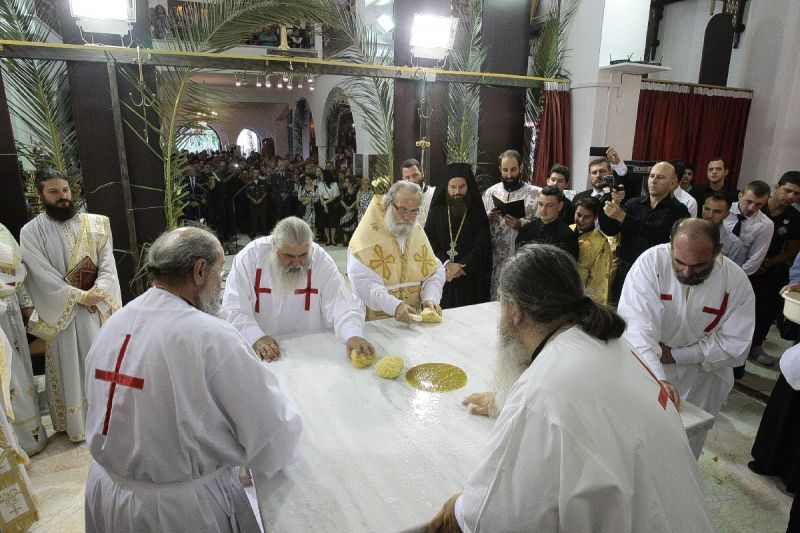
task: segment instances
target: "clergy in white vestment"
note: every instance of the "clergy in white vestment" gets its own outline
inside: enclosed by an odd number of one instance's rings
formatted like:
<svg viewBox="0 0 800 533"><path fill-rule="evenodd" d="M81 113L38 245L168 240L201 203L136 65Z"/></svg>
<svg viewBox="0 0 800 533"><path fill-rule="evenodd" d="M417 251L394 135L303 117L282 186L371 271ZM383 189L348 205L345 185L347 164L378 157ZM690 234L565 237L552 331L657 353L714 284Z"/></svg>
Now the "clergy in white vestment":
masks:
<svg viewBox="0 0 800 533"><path fill-rule="evenodd" d="M625 337L642 356L655 375L675 397L674 390L680 397L716 416L733 386L733 368L743 364L748 353L755 323L753 291L745 273L731 260L720 254L719 228L711 220L685 219L673 226L670 244L658 245L646 251L635 261L624 284L618 310L627 323Z"/></svg>
<svg viewBox="0 0 800 533"><path fill-rule="evenodd" d="M45 341L46 383L48 406L55 431L66 431L69 440L80 443L85 437L86 398L83 389L84 359L100 327L121 306L119 285L113 251L112 237L108 218L101 215L76 212L68 181L57 171L46 169L37 171L35 185L46 210L24 226L20 235L21 258L27 268L27 287L36 309L29 323L29 332Z"/></svg>
<svg viewBox="0 0 800 533"><path fill-rule="evenodd" d="M93 459L86 486L85 517L86 532L259 532L257 521L236 473L236 465L247 464L254 471L270 477L297 460L301 423L270 372L234 327L217 317L224 254L218 239L206 230L194 227L177 229L162 235L150 247L147 267L153 286L114 315L102 328L86 358L87 444Z"/></svg>
<svg viewBox="0 0 800 533"><path fill-rule="evenodd" d="M27 292L24 287L24 282L27 272L25 266L21 263L18 244L12 235L4 225L0 224L0 298L5 304L5 311L0 314L0 328L8 340L11 346L9 366L0 368L0 374L10 377L9 397L7 407L10 407L12 424L19 446L30 456L39 452L44 448L47 441L47 432L42 424L39 408L38 393L34 380L27 336L23 316L30 317L33 310L33 305Z"/></svg>
<svg viewBox="0 0 800 533"><path fill-rule="evenodd" d="M222 305L222 316L239 331L259 356L268 361L276 360L280 355L279 336L320 331L332 328L339 339L345 344L348 356L353 349L361 353L375 353L372 345L363 338L364 315L359 302L348 289L333 259L315 242L308 224L296 217L286 217L276 225L271 236L259 238L249 243L234 259L226 281Z"/></svg>
<svg viewBox="0 0 800 533"><path fill-rule="evenodd" d="M409 181L398 181L392 185L385 195L375 195L350 240L347 257L347 272L353 292L364 304L367 321L392 317L401 322L411 324L421 309L432 309L441 316L440 304L446 277L444 266L436 256L425 232L417 221L423 197L419 186Z"/></svg>
<svg viewBox="0 0 800 533"><path fill-rule="evenodd" d="M571 255L552 245L527 245L506 262L499 284L500 314L496 373L497 393L474 393L464 400L476 414L501 409L462 494L452 497L429 525L428 532L492 532L509 531L618 533L625 532L714 532L704 498L702 481L679 414L663 388L623 338L624 321L610 309L594 302L585 292L576 264Z"/></svg>
<svg viewBox="0 0 800 533"><path fill-rule="evenodd" d="M32 496L33 491L25 467L29 460L25 452L18 444L7 414L9 407L8 401L10 381L8 373L11 358L15 356L11 346L3 331L0 330L0 532L19 533L26 531L39 519L36 503ZM3 299L0 299L0 313L4 313L6 304Z"/></svg>
<svg viewBox="0 0 800 533"><path fill-rule="evenodd" d="M541 188L522 181L523 164L521 154L514 150L507 150L498 157L501 178L500 182L488 188L483 195L484 207L489 218L492 244L492 255L493 263L490 296L493 301L497 299L496 291L500 272L505 261L514 253L517 234L520 228L531 221L536 214L537 206L537 199ZM495 198L502 203L510 203L520 201L524 203L525 217L517 218L509 214L504 214L496 207Z"/></svg>

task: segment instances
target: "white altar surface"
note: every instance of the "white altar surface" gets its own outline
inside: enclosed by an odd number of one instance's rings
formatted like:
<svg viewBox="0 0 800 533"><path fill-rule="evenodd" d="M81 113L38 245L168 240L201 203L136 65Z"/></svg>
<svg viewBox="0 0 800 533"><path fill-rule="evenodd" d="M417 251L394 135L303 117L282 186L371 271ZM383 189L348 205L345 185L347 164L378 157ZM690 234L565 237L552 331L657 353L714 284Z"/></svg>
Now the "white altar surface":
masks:
<svg viewBox="0 0 800 533"><path fill-rule="evenodd" d="M495 302L444 311L444 323L407 326L390 319L366 323L365 336L376 348L378 355L402 355L406 364L403 374L391 381L377 377L373 367L354 369L346 356L344 346L329 332L279 339L283 357L268 366L278 377L280 385L303 418L302 460L268 481L254 473L264 531L363 531L388 532L419 527L434 515L449 496L460 491L477 462L478 454L492 426L493 419L471 415L461 401L468 393L490 390L495 356L495 339L500 306ZM465 370L468 380L464 388L444 394L419 391L405 381L405 369L427 362L451 363ZM713 422L709 414L688 404L681 413L689 436L701 432L703 438Z"/></svg>

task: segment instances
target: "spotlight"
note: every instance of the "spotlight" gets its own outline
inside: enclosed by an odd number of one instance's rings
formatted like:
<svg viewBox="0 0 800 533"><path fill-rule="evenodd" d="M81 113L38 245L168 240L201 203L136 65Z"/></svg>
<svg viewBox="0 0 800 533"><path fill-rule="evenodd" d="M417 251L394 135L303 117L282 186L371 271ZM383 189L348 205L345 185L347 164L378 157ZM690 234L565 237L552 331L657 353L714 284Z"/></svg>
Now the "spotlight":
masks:
<svg viewBox="0 0 800 533"><path fill-rule="evenodd" d="M303 85L302 80L299 80L297 84L298 89L302 89L303 87Z"/></svg>
<svg viewBox="0 0 800 533"><path fill-rule="evenodd" d="M286 73L284 73L282 77L283 82L288 82L289 80L288 74Z"/></svg>
<svg viewBox="0 0 800 533"><path fill-rule="evenodd" d="M453 47L457 25L457 18L421 14L417 13L413 18L410 43L412 53L415 57L442 60Z"/></svg>
<svg viewBox="0 0 800 533"><path fill-rule="evenodd" d="M283 87L283 83L280 81L278 81L277 86L278 89L281 89Z"/></svg>
<svg viewBox="0 0 800 533"><path fill-rule="evenodd" d="M315 90L313 85L310 85L309 88L310 91L314 91Z"/></svg>
<svg viewBox="0 0 800 533"><path fill-rule="evenodd" d="M287 83L287 88L288 90L292 90L293 87L292 82L290 79Z"/></svg>
<svg viewBox="0 0 800 533"><path fill-rule="evenodd" d="M312 75L309 74L307 80L309 84L313 83L314 79Z"/></svg>
<svg viewBox="0 0 800 533"><path fill-rule="evenodd" d="M269 78L267 78L265 83L265 87L267 88L271 88L271 82Z"/></svg>

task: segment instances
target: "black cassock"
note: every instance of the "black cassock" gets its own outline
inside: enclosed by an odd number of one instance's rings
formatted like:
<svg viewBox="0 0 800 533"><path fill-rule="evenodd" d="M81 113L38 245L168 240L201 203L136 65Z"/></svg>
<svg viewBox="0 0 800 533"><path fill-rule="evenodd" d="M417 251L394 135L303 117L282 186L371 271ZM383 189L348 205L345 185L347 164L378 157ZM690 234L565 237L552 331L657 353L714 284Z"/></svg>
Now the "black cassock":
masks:
<svg viewBox="0 0 800 533"><path fill-rule="evenodd" d="M476 213L476 208L471 205L464 221L464 225L458 237L454 262L464 264L466 275L445 283L441 303L441 308L451 308L488 302L492 268L491 241L488 219L482 210ZM437 258L443 263L450 259L447 253L450 249L450 234L448 230L448 216L446 204L431 205L425 227L425 231ZM462 218L452 216L452 235L456 236Z"/></svg>

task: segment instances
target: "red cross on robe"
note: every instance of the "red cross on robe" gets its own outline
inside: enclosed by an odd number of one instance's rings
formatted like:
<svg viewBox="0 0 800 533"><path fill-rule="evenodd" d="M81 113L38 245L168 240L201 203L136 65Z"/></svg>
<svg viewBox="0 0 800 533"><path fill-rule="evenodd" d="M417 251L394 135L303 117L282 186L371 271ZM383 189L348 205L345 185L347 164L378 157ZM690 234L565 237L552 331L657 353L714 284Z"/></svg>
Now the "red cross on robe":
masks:
<svg viewBox="0 0 800 533"><path fill-rule="evenodd" d="M311 294L318 294L318 289L311 289L311 277L312 273L310 268L307 272L307 285L305 289L297 289L293 292L296 294L305 294L305 310L310 311Z"/></svg>
<svg viewBox="0 0 800 533"><path fill-rule="evenodd" d="M256 313L260 313L260 294L264 293L268 294L272 292L269 287L261 287L260 285L262 272L262 268L257 268L254 286L255 296L256 299L254 311Z"/></svg>
<svg viewBox="0 0 800 533"><path fill-rule="evenodd" d="M707 306L704 306L702 311L711 314L716 316L711 323L705 328L704 332L710 332L718 325L720 321L727 309L729 298L729 293L725 292L722 302L719 309L712 308Z"/></svg>
<svg viewBox="0 0 800 533"><path fill-rule="evenodd" d="M123 374L119 372L131 335L127 334L118 355L114 371L95 369L95 379L111 382L109 393L106 412L103 425L102 435L107 435L111 413L114 394L117 384L135 389L142 390L144 386L144 379Z"/></svg>

